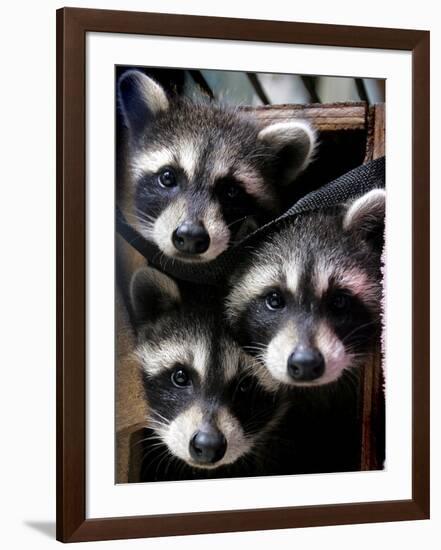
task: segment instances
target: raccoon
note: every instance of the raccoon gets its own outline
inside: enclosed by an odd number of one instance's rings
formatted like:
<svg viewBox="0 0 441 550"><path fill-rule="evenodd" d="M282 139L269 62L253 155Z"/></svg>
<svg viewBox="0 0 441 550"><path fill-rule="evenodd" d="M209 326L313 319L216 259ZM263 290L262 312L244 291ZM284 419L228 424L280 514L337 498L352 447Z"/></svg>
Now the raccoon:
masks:
<svg viewBox="0 0 441 550"><path fill-rule="evenodd" d="M315 141L314 131L307 123L298 121L274 123L264 128L253 118L233 108L202 100L196 101L181 97L170 97L159 84L138 70L129 70L120 77L118 84L119 103L128 137L123 153L125 169L124 185L130 190L124 201L129 220L143 237L157 245L165 257L190 262L207 262L216 258L232 244L280 212L280 188L290 183L311 162Z"/></svg>
<svg viewBox="0 0 441 550"><path fill-rule="evenodd" d="M381 301L382 297L381 260L385 211L385 190L375 189L347 204L302 214L287 223L264 241L232 278L226 305L227 316L236 336L246 350L258 359L258 373L263 384L268 388L279 385L312 386L325 385L337 380L347 370L361 364L378 340L381 333Z"/></svg>
<svg viewBox="0 0 441 550"><path fill-rule="evenodd" d="M146 267L135 272L131 285L131 296L135 317L138 321L138 344L135 352L140 365L147 403L150 411L146 444L147 458L144 465L143 481L216 477L227 475L249 475L256 473L265 441L286 412L287 404L283 393L265 389L255 375L254 360L239 347L225 329L221 304L216 308L212 298L205 305L201 292L198 301L190 300L171 278L152 268Z"/></svg>

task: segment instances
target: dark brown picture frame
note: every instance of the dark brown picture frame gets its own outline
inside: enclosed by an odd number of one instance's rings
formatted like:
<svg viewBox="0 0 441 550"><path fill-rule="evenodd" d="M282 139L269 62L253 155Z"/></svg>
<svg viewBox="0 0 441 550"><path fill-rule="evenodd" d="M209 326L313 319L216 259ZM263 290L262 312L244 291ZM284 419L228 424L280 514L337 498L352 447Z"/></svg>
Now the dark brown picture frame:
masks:
<svg viewBox="0 0 441 550"><path fill-rule="evenodd" d="M424 31L344 26L115 11L64 8L57 11L57 540L68 542L223 532L422 519L429 519L429 32ZM255 41L281 43L402 50L412 52L413 120L412 212L413 311L412 462L412 498L408 500L277 508L127 517L86 519L86 413L85 406L86 384L86 305L85 140L85 99L86 32L98 32Z"/></svg>

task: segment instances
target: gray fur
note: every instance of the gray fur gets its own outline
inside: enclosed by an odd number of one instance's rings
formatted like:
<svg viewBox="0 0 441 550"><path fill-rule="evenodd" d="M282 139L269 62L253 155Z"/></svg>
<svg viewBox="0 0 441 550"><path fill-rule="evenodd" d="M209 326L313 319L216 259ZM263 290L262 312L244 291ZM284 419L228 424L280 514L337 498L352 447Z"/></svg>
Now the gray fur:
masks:
<svg viewBox="0 0 441 550"><path fill-rule="evenodd" d="M226 301L226 312L231 325L242 344L255 355L266 369L259 368L267 385L296 384L287 374L287 358L302 339L302 334L308 332L308 342L313 342L325 357L326 367L323 376L309 383L297 383L301 385L320 385L336 380L344 370L353 366L372 349L373 342L348 345L341 328L336 330L335 320L326 309L333 292L345 291L354 301L347 316L356 314L351 331L366 331L366 342L375 337L378 343L378 328L380 324L382 291L381 260L385 205L385 191L376 189L349 204L334 208L300 215L286 223L280 230L266 239L251 255L231 278L229 294ZM262 305L266 293L275 289L286 297L287 306L279 312L270 312ZM360 325L369 318L369 329Z"/></svg>
<svg viewBox="0 0 441 550"><path fill-rule="evenodd" d="M282 210L279 199L280 187L291 182L310 162L315 142L314 132L307 123L299 121L274 124L264 128L250 115L233 108L206 101L196 101L178 97L168 97L159 85L139 71L129 71L122 75L119 84L119 100L129 132L126 163L128 167L127 178L133 201L129 209L129 218L143 236L156 244L165 255L184 261L211 261L227 249L229 245L245 235L247 231L266 222ZM203 224L210 238L210 247L202 253L189 255L179 254L173 245L172 235L179 225L189 220ZM167 194L155 188L160 172L169 167L176 175L177 187ZM232 183L241 191L238 199L225 198L223 189Z"/></svg>

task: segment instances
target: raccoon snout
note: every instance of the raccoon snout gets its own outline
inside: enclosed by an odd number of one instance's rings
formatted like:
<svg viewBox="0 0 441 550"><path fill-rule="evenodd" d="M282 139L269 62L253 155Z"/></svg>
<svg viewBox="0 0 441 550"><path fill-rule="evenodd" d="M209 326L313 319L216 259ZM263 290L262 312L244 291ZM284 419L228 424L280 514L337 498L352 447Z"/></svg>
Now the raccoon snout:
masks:
<svg viewBox="0 0 441 550"><path fill-rule="evenodd" d="M208 250L210 243L210 238L208 233L203 224L199 222L183 221L173 233L172 240L174 247L180 252L187 254L201 254Z"/></svg>
<svg viewBox="0 0 441 550"><path fill-rule="evenodd" d="M190 455L198 464L213 464L222 459L225 454L227 447L227 443L223 434L216 428L212 426L205 426L194 434L190 442Z"/></svg>
<svg viewBox="0 0 441 550"><path fill-rule="evenodd" d="M315 380L322 376L325 370L325 362L322 353L316 348L298 345L288 358L287 369L290 376L295 382L303 382Z"/></svg>

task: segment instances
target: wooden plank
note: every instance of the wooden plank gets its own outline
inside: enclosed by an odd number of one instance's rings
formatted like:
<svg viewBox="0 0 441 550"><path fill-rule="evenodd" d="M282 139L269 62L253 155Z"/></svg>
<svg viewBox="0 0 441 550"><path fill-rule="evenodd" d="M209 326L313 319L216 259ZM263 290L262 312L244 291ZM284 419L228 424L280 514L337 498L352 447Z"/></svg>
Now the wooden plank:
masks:
<svg viewBox="0 0 441 550"><path fill-rule="evenodd" d="M367 140L366 153L364 161L367 162L385 155L385 104L376 104L369 108L367 119Z"/></svg>
<svg viewBox="0 0 441 550"><path fill-rule="evenodd" d="M382 469L381 457L383 453L381 447L382 444L380 431L384 430L382 424L384 420L382 411L384 406L384 396L382 364L382 357L381 350L379 349L373 353L364 366L362 377L362 390L361 413L362 422L361 470L371 470Z"/></svg>
<svg viewBox="0 0 441 550"><path fill-rule="evenodd" d="M291 105L278 105L255 107L241 107L244 112L251 112L266 125L278 121L288 121L294 118L299 118L310 121L319 131L362 130L367 129L367 117L368 111L366 103L336 103L332 104Z"/></svg>
<svg viewBox="0 0 441 550"><path fill-rule="evenodd" d="M382 424L384 420L383 416L384 398L382 359L381 351L377 350L364 367L362 385L362 435L361 470L369 470L381 468L380 459L379 436L378 431L383 428ZM385 104L377 104L370 107L367 118L368 124L367 133L368 131L365 162L381 157L385 154Z"/></svg>

